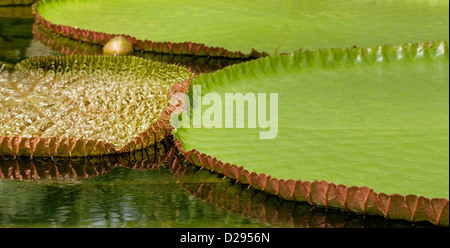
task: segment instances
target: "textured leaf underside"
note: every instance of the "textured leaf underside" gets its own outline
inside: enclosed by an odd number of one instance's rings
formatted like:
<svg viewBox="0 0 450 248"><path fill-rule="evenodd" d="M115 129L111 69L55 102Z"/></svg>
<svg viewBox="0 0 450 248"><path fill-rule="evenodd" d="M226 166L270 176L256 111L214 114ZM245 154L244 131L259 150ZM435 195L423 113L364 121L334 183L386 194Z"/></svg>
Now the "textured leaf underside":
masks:
<svg viewBox="0 0 450 248"><path fill-rule="evenodd" d="M192 82L189 93L192 102L193 86L200 85L202 95L215 92L225 99L224 93L268 93L278 93L278 133L275 139L260 140L259 133L268 129L248 128L247 109L245 115L245 128L197 128L181 127L174 133L181 143L183 152L190 154L207 154L212 158L195 158L195 163L217 169L217 161L243 167L249 173L265 174L269 177L263 181L261 188L268 187L271 178L309 181L322 180L336 184L361 187L366 186L378 193L425 196L431 198L449 198L449 79L448 42L375 47L364 49L354 48L299 52L293 54L261 59L229 67L213 74L201 75ZM229 174L239 180L245 176L240 172L224 164ZM212 106L204 102L202 106L203 113ZM226 116L222 116L222 127L225 127ZM243 181L250 181L251 176Z"/></svg>
<svg viewBox="0 0 450 248"><path fill-rule="evenodd" d="M0 155L26 155L37 156L44 155L51 156L55 155L68 156L77 154L83 156L89 155L92 150L95 155L111 153L121 149L139 135L147 131L163 116L165 107L169 104L169 91L174 84L188 79L192 74L187 69L173 65L167 65L135 57L91 56L70 56L58 58L47 57L25 60L17 65L17 70L11 74L4 72L0 74ZM151 141L139 140L133 149ZM154 136L156 141L156 135L149 134L147 138Z"/></svg>
<svg viewBox="0 0 450 248"><path fill-rule="evenodd" d="M87 39L93 42L104 42L103 34L125 34L142 41L149 40L155 42L171 42L158 44L138 42L139 49L171 53L219 56L237 56L236 52L250 54L254 50L260 52L253 55L259 56L265 53L273 55L300 49L346 48L351 46L368 47L377 45L400 44L438 40L448 40L449 32L448 28L449 18L448 1L443 0L431 1L413 0L391 1L360 1L356 0L334 1L330 0L314 1L302 0L262 1L256 0L238 1L216 0L218 1L198 0L189 1L181 0L170 1L160 0L143 1L137 0L47 1L40 2L36 7L38 19L54 31L78 39ZM81 31L77 29L95 31L96 35Z"/></svg>

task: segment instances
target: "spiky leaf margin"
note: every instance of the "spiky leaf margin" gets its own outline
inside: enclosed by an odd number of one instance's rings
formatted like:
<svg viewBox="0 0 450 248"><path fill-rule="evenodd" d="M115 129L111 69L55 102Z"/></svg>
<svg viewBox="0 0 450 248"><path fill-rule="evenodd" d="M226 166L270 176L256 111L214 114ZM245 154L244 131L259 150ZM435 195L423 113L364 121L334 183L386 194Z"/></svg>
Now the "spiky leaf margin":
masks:
<svg viewBox="0 0 450 248"><path fill-rule="evenodd" d="M348 215L348 213L330 208L325 209L320 207L315 208L306 203L298 203L290 201L285 201L275 196L265 194L261 191L250 188L242 184L237 184L230 180L225 178L221 178L218 174L203 170L196 166L185 162L184 158L173 156L169 162L169 167L173 174L176 180L180 182L180 186L197 198L216 207L225 209L235 214L269 224L275 227L304 228L349 228L395 227L432 226L429 222L417 223L392 220L387 220L379 216L365 216L357 214Z"/></svg>
<svg viewBox="0 0 450 248"><path fill-rule="evenodd" d="M80 157L101 156L111 154L127 153L147 148L161 141L171 134L172 130L170 123L170 116L173 110L177 107L176 103L173 104L169 103L163 110L157 121L152 124L145 130L137 134L121 147L115 145L104 141L71 137L31 137L9 136L0 136L0 155L12 156L43 157L47 156L56 157ZM94 64L102 57L92 56L69 56L67 57L44 57L27 59L16 65L17 70L25 72L34 70L47 71L58 71L61 73L66 70L76 70L82 67L88 70L95 70L95 68L90 68L88 64ZM112 60L116 62L136 60L146 63L158 63L140 58L134 57L121 57L105 56L104 59ZM188 82L179 82L172 87L168 94L168 99L180 90L186 90ZM190 73L188 69L160 63L160 66L165 66L176 67ZM76 63L82 63L82 65Z"/></svg>

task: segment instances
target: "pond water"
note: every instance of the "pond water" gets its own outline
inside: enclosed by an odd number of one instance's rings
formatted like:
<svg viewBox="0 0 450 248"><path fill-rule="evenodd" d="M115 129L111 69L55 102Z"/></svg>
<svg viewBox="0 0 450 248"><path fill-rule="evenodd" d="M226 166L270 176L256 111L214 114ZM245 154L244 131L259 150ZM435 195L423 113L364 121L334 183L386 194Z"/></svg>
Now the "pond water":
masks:
<svg viewBox="0 0 450 248"><path fill-rule="evenodd" d="M167 152L174 148L170 140L146 150L120 156L108 156L100 158L80 159L54 159L0 158L0 227L253 227L414 227L427 227L431 225L405 222L389 221L381 217L365 217L332 210L315 209L307 204L284 201L254 190L188 164L181 158L174 162L175 152ZM34 24L34 20L29 7L0 7L0 62L11 68L17 63L29 57L50 55L59 56L66 54L99 54L100 48L39 32L39 27ZM164 56L152 54L139 54L142 56L168 62L182 63L198 72L212 71L240 61L214 60Z"/></svg>

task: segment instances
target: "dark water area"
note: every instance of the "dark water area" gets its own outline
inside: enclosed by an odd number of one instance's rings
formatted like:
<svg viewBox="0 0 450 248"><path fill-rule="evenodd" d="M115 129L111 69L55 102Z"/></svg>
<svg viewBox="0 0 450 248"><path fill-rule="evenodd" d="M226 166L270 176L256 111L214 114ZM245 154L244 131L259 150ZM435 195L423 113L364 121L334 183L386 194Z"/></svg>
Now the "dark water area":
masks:
<svg viewBox="0 0 450 248"><path fill-rule="evenodd" d="M429 227L429 224L390 221L380 217L365 217L344 212L314 208L307 204L284 201L217 175L190 165L181 158L174 160L177 155L171 142L167 141L148 149L130 154L100 157L71 159L63 158L22 158L0 157L0 227L179 227L186 228L217 227L224 228L311 227L315 228L330 227L348 227L352 228L369 227ZM27 58L39 56L63 56L69 54L95 55L101 53L101 47L90 45L53 35L36 25L29 6L24 7L0 7L0 65L12 69L15 64ZM150 59L189 66L198 73L216 70L240 61L186 57L152 54L136 54Z"/></svg>
<svg viewBox="0 0 450 248"><path fill-rule="evenodd" d="M31 12L31 8L28 6L18 6L14 7L0 7L0 63L5 63L11 66L27 58L41 56L54 56L61 55L61 53L52 50L34 38L32 30L34 22L34 17Z"/></svg>

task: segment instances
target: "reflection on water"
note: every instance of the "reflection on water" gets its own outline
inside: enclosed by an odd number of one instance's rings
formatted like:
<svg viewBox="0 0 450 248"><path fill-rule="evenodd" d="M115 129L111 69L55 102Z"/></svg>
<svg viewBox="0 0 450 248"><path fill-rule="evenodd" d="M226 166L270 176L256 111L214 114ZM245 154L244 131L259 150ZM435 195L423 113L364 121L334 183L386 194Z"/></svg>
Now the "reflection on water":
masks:
<svg viewBox="0 0 450 248"><path fill-rule="evenodd" d="M46 29L41 25L35 22L34 17L29 6L0 7L0 62L7 63L13 65L27 58L39 56L81 55L103 55L102 46L83 42L64 37L56 34ZM147 52L135 52L133 55L162 62L176 64L188 67L194 72L201 73L216 71L230 65L243 62L243 60L237 59L218 58L187 56L182 56L171 54L159 54Z"/></svg>
<svg viewBox="0 0 450 248"><path fill-rule="evenodd" d="M14 159L0 160L1 169L5 179L0 179L0 227L219 227L263 227L267 226L257 221L242 217L204 202L196 198L181 188L164 162L164 156L167 144L159 144L144 151L122 156L73 160L65 159L44 159L31 161L27 159Z"/></svg>
<svg viewBox="0 0 450 248"><path fill-rule="evenodd" d="M261 223L274 227L293 228L360 228L419 227L434 227L428 223L415 223L415 225L406 221L390 221L380 216L363 216L336 210L327 210L319 208L313 208L310 204L290 201L285 201L275 196L266 194L261 191L255 190L249 187L221 177L214 173L199 168L190 164L182 158L178 158L180 162L175 161L169 165L175 177L180 183L181 187L201 200L217 207L225 209L231 212L253 220L257 220Z"/></svg>
<svg viewBox="0 0 450 248"><path fill-rule="evenodd" d="M132 55L161 62L180 65L190 68L193 72L200 73L212 72L226 67L227 66L246 61L241 59L218 58L203 56L205 57L185 56L170 54L162 54L151 52L136 52ZM50 31L38 23L33 24L33 30L34 38L53 50L66 55L103 55L103 46L78 41L58 35Z"/></svg>
<svg viewBox="0 0 450 248"><path fill-rule="evenodd" d="M219 226L230 227L262 227L259 223L232 214L196 199L180 189L167 169L150 170L142 171L119 167L114 169L110 173L94 178L76 182L42 183L24 182L0 180L0 227L215 227Z"/></svg>
<svg viewBox="0 0 450 248"><path fill-rule="evenodd" d="M265 227L266 225L234 214L204 202L196 198L181 188L164 162L167 144L160 144L145 150L119 156L110 156L72 159L56 158L33 158L35 159L6 157L0 158L0 227ZM66 54L65 52L84 46L89 52L92 47L77 41L71 41L73 46L54 45L63 49L54 51L34 37L32 33L34 20L29 7L0 7L0 69L4 63L10 69L18 62L29 57ZM183 61L166 55L160 59L166 62L196 64L191 58ZM146 54L150 58L159 59L156 55ZM216 69L206 62L201 62L211 68Z"/></svg>
<svg viewBox="0 0 450 248"><path fill-rule="evenodd" d="M126 154L87 158L24 158L0 157L0 227L411 227L412 223L388 221L381 217L364 217L336 211L315 209L306 204L283 201L276 197L254 190L188 164L177 154L170 140L144 150ZM44 32L36 25L28 7L0 7L0 62L11 68L16 63L26 58L36 56L71 54L101 54L101 47L90 45ZM240 61L220 59L200 58L145 53L137 55L165 62L182 64L197 72L204 72L216 70Z"/></svg>
<svg viewBox="0 0 450 248"><path fill-rule="evenodd" d="M5 179L27 181L52 180L57 181L62 179L79 180L95 177L110 172L115 168L120 166L135 169L145 169L149 170L156 169L163 164L165 157L165 152L168 146L167 142L165 141L147 149L126 154L102 156L103 157L75 158L52 158L48 157L36 158L31 159L27 157L20 157L16 158L10 157L0 157L0 179Z"/></svg>
<svg viewBox="0 0 450 248"><path fill-rule="evenodd" d="M343 212L318 209L307 204L284 201L278 198L253 189L192 165L182 159L171 142L166 141L147 149L129 154L99 157L70 159L64 158L41 158L31 160L27 158L0 158L0 227L310 227L314 228L333 227L412 227L412 223L389 221L381 217L364 217Z"/></svg>
<svg viewBox="0 0 450 248"><path fill-rule="evenodd" d="M5 62L11 64L17 63L24 59L37 56L54 55L59 55L60 53L52 51L52 50L33 38L32 29L34 22L34 16L32 15L30 7L26 6L18 6L14 7L0 7L0 62Z"/></svg>

